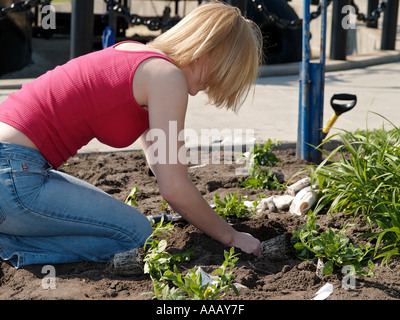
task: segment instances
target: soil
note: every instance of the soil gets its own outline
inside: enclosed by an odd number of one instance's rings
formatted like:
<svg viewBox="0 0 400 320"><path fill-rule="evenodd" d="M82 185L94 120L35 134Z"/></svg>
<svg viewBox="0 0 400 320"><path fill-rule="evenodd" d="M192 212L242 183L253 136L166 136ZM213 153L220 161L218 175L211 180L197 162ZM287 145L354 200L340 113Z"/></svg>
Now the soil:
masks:
<svg viewBox="0 0 400 320"><path fill-rule="evenodd" d="M237 250L240 255L234 269L235 281L242 285L237 297L232 290L224 299L235 300L310 300L321 287L328 282L333 285L333 292L327 300L344 300L348 299L369 300L392 300L400 298L400 260L396 257L391 258L390 269L377 263L374 277L356 277L356 287L348 290L342 286L343 275L340 270L336 270L333 275L318 277L316 273L316 264L312 261L301 261L293 254L272 260L261 260ZM13 300L91 300L151 300L152 296L145 293L153 290L152 282L147 274L133 277L124 277L118 276L107 270L105 263L84 262L55 265L55 289L44 289L42 285L47 272L43 270L44 265L33 265L17 270L6 262L0 262L0 299ZM146 215L162 214L162 199L159 193L156 179L150 173L142 153L134 151L104 154L79 154L68 161L60 170L89 182L124 202L133 186L140 188L137 194L138 209ZM231 191L247 196L249 200L258 200L258 194L272 195L283 194L283 190L252 190L240 188L240 183L246 176L236 174L236 168L242 168L244 164L227 164L222 153L220 164L210 163L202 167L189 168L189 176L208 202L212 205L214 194L222 196ZM224 250L229 250L186 222L174 222L174 233L168 240L167 251L172 253L183 252L193 247L194 253L191 260L182 266L186 269L200 265L205 271L210 273L222 264ZM235 229L251 233L262 242L283 234L289 236L305 222L305 216L295 216L284 210L272 212L267 209L248 219L229 220ZM281 147L274 152L280 160L280 164L272 169L283 174L286 182L300 170L308 167L310 163L296 158L295 149ZM348 219L339 213L332 216L323 214L318 216L318 224L323 228L341 228ZM361 226L357 224L349 230L349 236L353 241L360 232L365 232ZM291 183L309 175L307 171L292 178Z"/></svg>

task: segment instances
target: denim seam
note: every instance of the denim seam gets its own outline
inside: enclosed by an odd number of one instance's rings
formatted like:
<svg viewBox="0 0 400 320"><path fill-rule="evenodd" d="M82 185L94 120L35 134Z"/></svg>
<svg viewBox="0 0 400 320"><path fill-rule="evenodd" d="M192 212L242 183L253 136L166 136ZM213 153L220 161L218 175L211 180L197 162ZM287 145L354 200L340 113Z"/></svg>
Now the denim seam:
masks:
<svg viewBox="0 0 400 320"><path fill-rule="evenodd" d="M6 218L6 217L1 208L0 206L0 224L7 219Z"/></svg>

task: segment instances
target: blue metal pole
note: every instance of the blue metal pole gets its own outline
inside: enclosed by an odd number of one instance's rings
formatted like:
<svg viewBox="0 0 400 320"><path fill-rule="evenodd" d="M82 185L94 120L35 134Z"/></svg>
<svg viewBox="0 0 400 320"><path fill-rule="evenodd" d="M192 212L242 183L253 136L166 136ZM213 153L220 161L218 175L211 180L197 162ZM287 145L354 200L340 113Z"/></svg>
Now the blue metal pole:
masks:
<svg viewBox="0 0 400 320"><path fill-rule="evenodd" d="M310 0L304 0L303 5L303 19L302 42L302 60L300 64L300 90L299 105L298 128L298 134L296 150L297 156L299 159L309 160L307 155L308 151L307 141L309 141L309 136L308 132L309 124L309 95L310 73Z"/></svg>
<svg viewBox="0 0 400 320"><path fill-rule="evenodd" d="M306 161L319 162L321 158L321 152L316 147L320 145L321 141L322 133L324 89L325 56L326 46L326 22L327 16L326 11L327 1L323 0L322 4L320 56L320 63L310 63L310 32L309 28L310 18L310 4L309 0L305 0L303 8L304 12L303 16L303 52L302 61L300 65L300 98L298 128L297 157Z"/></svg>
<svg viewBox="0 0 400 320"><path fill-rule="evenodd" d="M322 137L322 132L321 132L323 124L323 112L324 100L325 78L326 53L326 41L327 19L327 0L322 0L321 5L321 34L320 53L321 75L321 81L320 104L320 128L319 126L320 134L319 139L321 143Z"/></svg>
<svg viewBox="0 0 400 320"><path fill-rule="evenodd" d="M322 0L321 5L321 44L320 57L320 61L323 67L323 72L325 72L326 52L326 39L327 19L327 0Z"/></svg>

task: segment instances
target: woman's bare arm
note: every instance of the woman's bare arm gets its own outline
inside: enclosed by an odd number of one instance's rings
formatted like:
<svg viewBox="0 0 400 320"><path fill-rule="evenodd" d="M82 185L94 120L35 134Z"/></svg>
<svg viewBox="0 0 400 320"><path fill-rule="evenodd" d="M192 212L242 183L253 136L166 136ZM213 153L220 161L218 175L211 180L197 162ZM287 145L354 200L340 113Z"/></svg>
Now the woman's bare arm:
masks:
<svg viewBox="0 0 400 320"><path fill-rule="evenodd" d="M258 254L260 244L258 240L247 234L236 231L211 208L193 183L189 180L186 163L179 159L179 150L184 150L184 142L177 139L178 134L183 130L188 98L186 81L182 73L171 65L167 66L167 62L153 61L157 74L147 71L146 85L148 103L150 128L140 139L149 164L157 179L161 195L171 206L177 212L190 223L208 235L226 246L236 246L248 253ZM160 139L166 141L156 141Z"/></svg>

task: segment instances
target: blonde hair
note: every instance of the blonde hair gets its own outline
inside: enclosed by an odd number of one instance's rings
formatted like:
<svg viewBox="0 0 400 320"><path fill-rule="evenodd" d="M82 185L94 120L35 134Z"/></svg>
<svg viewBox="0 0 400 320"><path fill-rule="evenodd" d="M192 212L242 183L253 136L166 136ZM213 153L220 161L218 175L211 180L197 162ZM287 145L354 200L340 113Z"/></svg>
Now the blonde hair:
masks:
<svg viewBox="0 0 400 320"><path fill-rule="evenodd" d="M210 65L208 69L208 86L205 92L208 96L209 102L218 107L223 107L237 111L249 93L252 83L256 80L262 55L262 38L261 31L255 23L243 17L238 8L219 2L211 2L199 6L182 19L178 24L152 41L149 45L162 51L179 67L186 66L205 55L210 55Z"/></svg>

